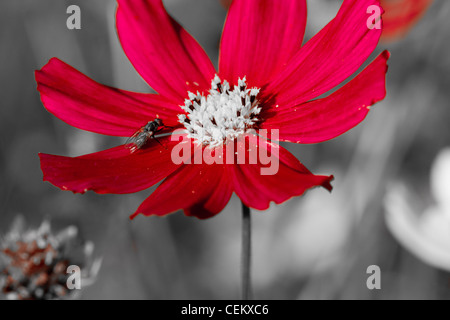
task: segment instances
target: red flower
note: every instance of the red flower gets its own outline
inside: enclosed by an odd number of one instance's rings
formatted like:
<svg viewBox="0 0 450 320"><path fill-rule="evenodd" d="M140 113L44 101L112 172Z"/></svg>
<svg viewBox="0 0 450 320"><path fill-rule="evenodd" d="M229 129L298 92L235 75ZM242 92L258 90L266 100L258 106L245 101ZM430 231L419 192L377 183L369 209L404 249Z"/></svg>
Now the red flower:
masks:
<svg viewBox="0 0 450 320"><path fill-rule="evenodd" d="M383 16L383 33L382 38L386 41L391 41L402 37L414 26L427 10L434 0L381 0L381 3L385 12Z"/></svg>
<svg viewBox="0 0 450 320"><path fill-rule="evenodd" d="M345 0L335 19L302 47L306 21L306 0L235 0L230 8L222 36L218 77L210 59L198 44L165 10L161 0L118 0L117 29L124 51L138 72L159 95L123 91L98 84L58 59L52 59L36 76L42 101L48 111L69 124L81 129L107 135L129 137L148 122L160 117L168 127L186 127L186 136L208 148L222 149L224 136L237 136L250 129L279 129L279 140L301 143L317 143L331 139L354 127L365 118L371 105L385 98L385 76L389 54L386 50L345 86L323 98L317 98L337 87L357 71L377 46L381 30L367 28L367 6L380 4L378 0L357 1ZM146 189L166 178L151 196L133 214L164 215L182 208L187 216L207 218L221 212L234 191L246 206L261 210L267 209L271 201L280 203L302 194L311 187L322 186L330 190L332 176L315 176L284 148L279 149L279 170L275 175L262 176L260 170L264 164L175 164L171 159L171 151L178 142L167 137L158 139L164 147L152 140L145 147L134 152L123 146L75 158L40 154L41 166L45 180L62 189L80 193L90 190L100 193L131 193ZM271 142L259 147L270 149ZM199 127L207 134L199 136ZM187 93L199 91L198 95ZM235 124L227 127L223 123Z"/></svg>

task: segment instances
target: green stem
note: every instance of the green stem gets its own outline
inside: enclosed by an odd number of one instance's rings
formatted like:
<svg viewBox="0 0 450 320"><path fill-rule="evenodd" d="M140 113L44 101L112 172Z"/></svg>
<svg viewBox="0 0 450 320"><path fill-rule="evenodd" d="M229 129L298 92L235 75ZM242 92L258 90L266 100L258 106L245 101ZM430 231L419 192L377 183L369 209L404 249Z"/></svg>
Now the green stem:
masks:
<svg viewBox="0 0 450 320"><path fill-rule="evenodd" d="M242 203L243 218L242 225L242 264L241 268L242 284L242 300L248 300L252 299L251 278L251 221L250 210L247 206Z"/></svg>

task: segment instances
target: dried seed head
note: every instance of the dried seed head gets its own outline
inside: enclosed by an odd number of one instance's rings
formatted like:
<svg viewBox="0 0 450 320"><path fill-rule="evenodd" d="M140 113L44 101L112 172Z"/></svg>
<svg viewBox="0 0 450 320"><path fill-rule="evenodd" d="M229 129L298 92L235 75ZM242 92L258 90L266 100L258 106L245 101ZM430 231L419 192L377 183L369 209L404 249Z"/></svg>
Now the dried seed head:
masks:
<svg viewBox="0 0 450 320"><path fill-rule="evenodd" d="M82 275L83 285L93 281L98 271L98 262L92 262L93 243L82 243L78 237L77 227L71 226L56 234L52 233L49 221L44 221L38 229L25 230L23 219L18 218L8 234L0 242L0 292L6 295L7 299L36 300L65 299L75 297L75 292L68 289L66 283L68 278L67 269L70 265L77 265L85 271Z"/></svg>

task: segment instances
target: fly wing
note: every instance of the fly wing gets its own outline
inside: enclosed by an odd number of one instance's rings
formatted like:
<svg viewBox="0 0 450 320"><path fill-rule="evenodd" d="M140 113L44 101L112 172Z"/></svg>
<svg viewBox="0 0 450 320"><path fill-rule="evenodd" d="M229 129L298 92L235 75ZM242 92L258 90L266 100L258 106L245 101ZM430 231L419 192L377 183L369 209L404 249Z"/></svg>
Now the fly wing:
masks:
<svg viewBox="0 0 450 320"><path fill-rule="evenodd" d="M142 141L142 134L144 131L144 129L142 127L141 129L135 132L131 137L126 140L125 145L126 148L130 149L130 152L133 153L139 149L141 148Z"/></svg>
<svg viewBox="0 0 450 320"><path fill-rule="evenodd" d="M143 131L142 127L141 129L137 131L130 137L126 140L125 145L135 144L139 135L139 134L143 132Z"/></svg>

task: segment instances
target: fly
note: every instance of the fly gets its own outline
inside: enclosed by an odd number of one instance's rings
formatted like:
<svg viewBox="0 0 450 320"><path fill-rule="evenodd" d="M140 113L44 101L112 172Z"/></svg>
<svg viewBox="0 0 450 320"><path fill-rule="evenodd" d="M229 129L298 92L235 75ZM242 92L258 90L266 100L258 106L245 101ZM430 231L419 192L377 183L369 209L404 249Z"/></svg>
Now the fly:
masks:
<svg viewBox="0 0 450 320"><path fill-rule="evenodd" d="M154 139L162 146L161 142L154 135L162 130L166 127L163 123L162 119L157 118L154 120L149 122L144 126L136 132L126 141L126 146L131 149L131 152L135 152L136 150L141 149L145 146L150 138Z"/></svg>

